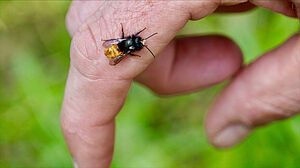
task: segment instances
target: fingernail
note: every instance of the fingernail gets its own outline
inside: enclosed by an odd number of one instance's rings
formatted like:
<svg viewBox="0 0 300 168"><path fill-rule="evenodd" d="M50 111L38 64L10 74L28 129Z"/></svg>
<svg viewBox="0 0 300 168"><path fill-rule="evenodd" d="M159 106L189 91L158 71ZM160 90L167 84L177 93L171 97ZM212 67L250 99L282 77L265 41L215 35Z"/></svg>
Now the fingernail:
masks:
<svg viewBox="0 0 300 168"><path fill-rule="evenodd" d="M223 148L231 147L232 146L236 144L242 140L246 137L247 137L251 130L250 128L245 126L246 125L238 124L233 124L235 125L231 125L222 130L213 140L213 144L218 147Z"/></svg>
<svg viewBox="0 0 300 168"><path fill-rule="evenodd" d="M79 168L77 163L74 161L73 162L73 167L75 168Z"/></svg>

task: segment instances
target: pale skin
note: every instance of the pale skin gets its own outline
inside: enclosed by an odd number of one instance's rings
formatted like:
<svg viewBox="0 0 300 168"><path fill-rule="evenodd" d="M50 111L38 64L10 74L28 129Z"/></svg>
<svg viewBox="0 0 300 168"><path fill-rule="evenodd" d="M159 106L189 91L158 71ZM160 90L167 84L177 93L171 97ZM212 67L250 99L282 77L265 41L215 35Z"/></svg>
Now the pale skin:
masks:
<svg viewBox="0 0 300 168"><path fill-rule="evenodd" d="M250 134L252 130L258 127L280 119L285 119L297 114L300 110L300 35L295 35L279 47L263 55L247 67L242 67L242 54L239 48L233 41L221 36L201 36L172 40L184 26L189 19L198 20L211 14L216 11L235 12L241 12L241 6L236 6L248 0L200 0L198 1L118 1L76 1L72 3L66 19L68 31L72 37L71 54L71 64L65 94L61 117L62 130L75 164L79 167L109 167L113 156L115 118L123 106L132 83L134 79L160 95L169 95L193 92L221 82L230 78L234 78L217 98L206 115L205 126L208 140L216 147L224 148L233 146L240 142ZM125 35L130 35L147 26L147 30L140 35L144 37L155 32L160 33L146 42L156 56L155 61L147 49L135 53L143 57L128 57L115 66L110 66L109 61L104 55L104 50L101 39L119 38L121 33L120 22L124 25ZM251 3L291 17L296 17L296 9L293 9L291 4L285 0L252 0ZM242 11L253 7L250 3L243 6ZM295 2L297 8L300 4Z"/></svg>

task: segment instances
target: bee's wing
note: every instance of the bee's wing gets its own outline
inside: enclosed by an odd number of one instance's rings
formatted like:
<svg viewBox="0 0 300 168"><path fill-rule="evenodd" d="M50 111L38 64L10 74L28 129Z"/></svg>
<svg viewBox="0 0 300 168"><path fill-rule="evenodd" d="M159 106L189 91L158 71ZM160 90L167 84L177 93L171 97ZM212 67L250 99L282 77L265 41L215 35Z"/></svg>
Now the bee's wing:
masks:
<svg viewBox="0 0 300 168"><path fill-rule="evenodd" d="M124 59L127 54L124 53L114 58L111 58L109 62L110 65L117 65L120 61Z"/></svg>
<svg viewBox="0 0 300 168"><path fill-rule="evenodd" d="M126 39L113 39L109 40L105 40L103 44L103 45L105 48L110 47L113 45L117 44L125 40Z"/></svg>

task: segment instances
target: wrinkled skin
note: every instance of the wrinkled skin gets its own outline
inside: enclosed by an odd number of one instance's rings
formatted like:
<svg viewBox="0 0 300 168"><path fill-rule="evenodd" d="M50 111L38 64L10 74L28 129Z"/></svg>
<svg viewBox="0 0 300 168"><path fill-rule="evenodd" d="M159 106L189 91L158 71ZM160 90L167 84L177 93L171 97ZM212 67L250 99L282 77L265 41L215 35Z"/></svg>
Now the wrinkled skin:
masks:
<svg viewBox="0 0 300 168"><path fill-rule="evenodd" d="M300 73L299 36L295 35L281 46L265 54L248 66L242 68L242 54L238 46L226 37L216 36L199 36L173 40L178 31L182 29L188 20L198 20L215 12L240 12L251 9L256 5L292 17L296 17L296 11L287 0L253 0L249 2L245 0L206 0L204 1L111 1L73 1L66 19L67 27L72 37L71 54L71 64L64 99L61 117L61 124L64 135L76 166L81 167L109 167L113 155L115 118L122 107L129 89L134 79L152 90L157 94L168 95L193 92L223 81L234 76L233 80L218 97L208 112L206 118L206 131L208 139L214 146L223 148L233 146L242 140L256 127L276 120L288 118L298 113L300 109ZM148 40L147 44L157 56L155 60L147 50L142 50L136 53L143 56L126 58L116 66L110 66L107 59L104 55L101 39L115 38L120 37L120 23L124 24L125 36L136 32L142 28L147 27L147 31L141 33L142 37L158 31L158 35Z"/></svg>

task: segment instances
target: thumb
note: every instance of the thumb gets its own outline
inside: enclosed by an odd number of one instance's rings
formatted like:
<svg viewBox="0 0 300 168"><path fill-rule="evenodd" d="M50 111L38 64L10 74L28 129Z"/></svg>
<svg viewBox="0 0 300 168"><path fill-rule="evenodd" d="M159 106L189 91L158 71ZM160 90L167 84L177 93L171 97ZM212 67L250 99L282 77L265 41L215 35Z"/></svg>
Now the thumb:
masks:
<svg viewBox="0 0 300 168"><path fill-rule="evenodd" d="M299 77L300 71L299 67L300 63L300 57L299 53L300 47L299 35L295 35L280 47L266 54L243 70L223 92L214 103L206 118L206 129L209 139L213 145L220 147L228 147L234 145L242 140L250 133L253 128L278 120L288 118L296 114L300 111L300 75Z"/></svg>

